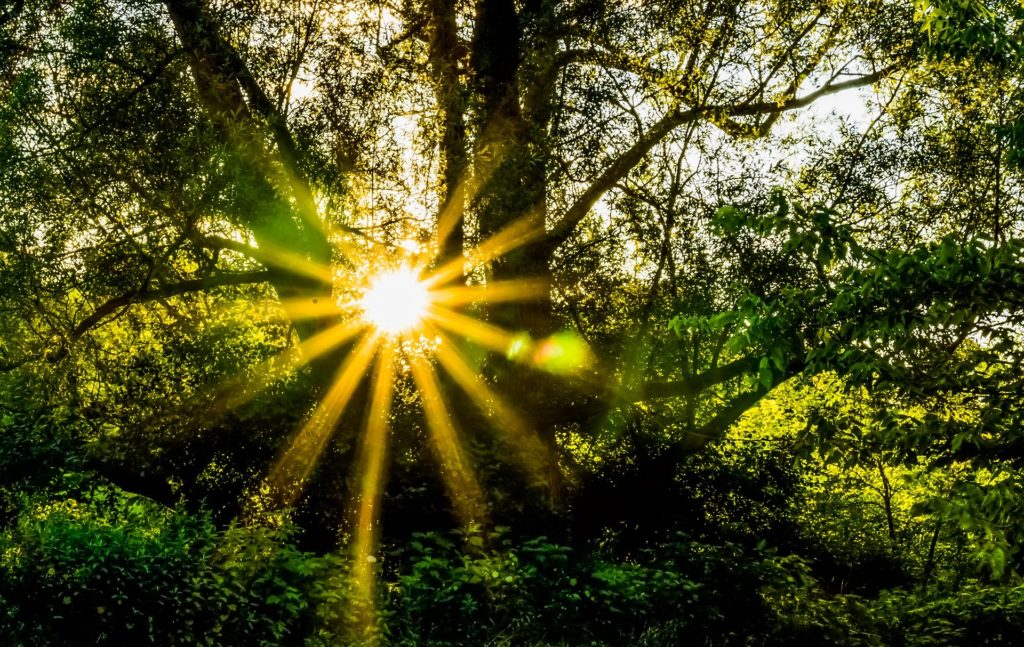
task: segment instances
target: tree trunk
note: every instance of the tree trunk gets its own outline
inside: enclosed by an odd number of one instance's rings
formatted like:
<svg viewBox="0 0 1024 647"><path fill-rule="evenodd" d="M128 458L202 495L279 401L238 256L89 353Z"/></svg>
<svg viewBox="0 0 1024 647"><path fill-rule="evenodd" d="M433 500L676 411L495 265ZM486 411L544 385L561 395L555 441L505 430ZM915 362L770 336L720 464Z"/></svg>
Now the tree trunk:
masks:
<svg viewBox="0 0 1024 647"><path fill-rule="evenodd" d="M942 519L936 520L936 522L930 543L928 552L922 574L922 585L926 585L931 578L935 565L935 557L938 539L942 525Z"/></svg>
<svg viewBox="0 0 1024 647"><path fill-rule="evenodd" d="M892 498L893 492L882 460L879 456L877 464L882 483L882 492L883 502L886 519L888 535L893 549L897 548L897 539L893 509L892 508Z"/></svg>
<svg viewBox="0 0 1024 647"><path fill-rule="evenodd" d="M200 101L228 144L240 183L236 207L239 220L248 226L260 250L267 257L259 259L271 272L270 283L282 300L308 300L316 302L332 299L333 287L329 278L333 255L332 246L321 226L312 192L301 173L297 150L278 114L229 45L223 41L216 25L209 18L200 0L167 0L166 5L176 33L187 52ZM300 340L305 340L337 323L334 318L292 321ZM330 379L340 356L341 350L321 357L312 364L324 383ZM297 265L323 269L323 276L316 279ZM268 146L267 139L274 135L274 147Z"/></svg>
<svg viewBox="0 0 1024 647"><path fill-rule="evenodd" d="M456 21L456 0L430 0L431 24L429 59L441 124L441 189L439 198L440 206L437 226L441 245L439 261L443 263L462 255L464 243L464 212L468 165L465 115L465 90L459 78L459 55L462 48L459 42Z"/></svg>
<svg viewBox="0 0 1024 647"><path fill-rule="evenodd" d="M525 120L521 110L518 76L524 44L520 17L512 0L481 0L478 4L472 54L475 88L480 98L481 112L473 166L479 185L473 205L478 222L480 239L485 240L513 224L522 225L535 234L527 243L519 245L491 263L489 279L495 282L549 276L553 250L544 235L547 196L546 163L548 147L546 114L536 114ZM542 412L551 410L562 390L553 377L537 373L535 368L501 358L492 366L502 394L523 413L549 451L544 468L551 503L560 508L562 500L563 479L559 466L555 427ZM497 304L488 309L488 318L506 330L528 332L533 339L547 337L558 329L550 296L548 292L542 298L525 303Z"/></svg>

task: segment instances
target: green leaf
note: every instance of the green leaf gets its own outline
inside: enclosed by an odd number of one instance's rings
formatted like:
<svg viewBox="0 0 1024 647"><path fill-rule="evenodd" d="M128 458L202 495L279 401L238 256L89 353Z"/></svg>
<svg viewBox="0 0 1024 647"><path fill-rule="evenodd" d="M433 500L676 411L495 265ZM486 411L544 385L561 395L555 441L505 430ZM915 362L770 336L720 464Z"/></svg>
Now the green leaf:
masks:
<svg viewBox="0 0 1024 647"><path fill-rule="evenodd" d="M759 365L758 376L758 381L763 388L770 389L772 385L774 377L768 358L762 358Z"/></svg>

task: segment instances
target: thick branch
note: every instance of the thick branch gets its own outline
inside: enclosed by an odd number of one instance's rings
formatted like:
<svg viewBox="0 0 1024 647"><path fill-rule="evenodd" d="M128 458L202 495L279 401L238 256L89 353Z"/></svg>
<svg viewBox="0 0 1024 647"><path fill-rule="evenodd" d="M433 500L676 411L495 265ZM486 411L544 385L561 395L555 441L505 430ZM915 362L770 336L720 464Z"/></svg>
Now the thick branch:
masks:
<svg viewBox="0 0 1024 647"><path fill-rule="evenodd" d="M243 255L260 262L266 262L267 253L261 253L261 250L246 243L220 236L212 235L204 235L196 241L201 247L212 250L223 249L229 250Z"/></svg>
<svg viewBox="0 0 1024 647"><path fill-rule="evenodd" d="M583 193L548 233L548 237L557 244L563 242L589 212L601 197L643 160L647 153L679 126L697 119L702 114L694 109L683 112L672 112L661 119L638 141L618 157Z"/></svg>
<svg viewBox="0 0 1024 647"><path fill-rule="evenodd" d="M229 141L266 186L279 196L282 203L288 202L281 192L289 192L295 201L294 213L300 217L302 227L290 226L297 242L301 240L302 252L319 263L330 264L332 255L331 245L323 233L313 192L302 172L299 151L282 115L247 68L235 49L225 41L200 0L164 0L179 38L191 57L191 68L199 90L199 94L211 116L223 129ZM263 136L267 128L275 147L271 151L264 145ZM283 219L279 214L276 218L280 225Z"/></svg>
<svg viewBox="0 0 1024 647"><path fill-rule="evenodd" d="M624 392L614 387L607 388L600 392L578 393L571 403L561 402L547 410L538 412L538 417L551 424L562 424L570 422L591 421L620 406L664 398L688 397L696 395L716 385L757 370L759 358L746 357L682 380L660 383L647 383L635 389Z"/></svg>
<svg viewBox="0 0 1024 647"><path fill-rule="evenodd" d="M802 97L792 97L782 101L747 103L730 106L706 106L670 113L654 124L644 136L609 165L603 173L592 183L566 211L562 217L547 233L554 246L564 241L604 194L627 175L633 168L643 160L647 153L679 126L704 118L717 122L733 117L771 115L807 107L822 98L846 90L872 85L895 71L899 66L893 65L874 73L860 76L841 82L829 82L817 90Z"/></svg>
<svg viewBox="0 0 1024 647"><path fill-rule="evenodd" d="M772 388L759 387L752 391L743 393L731 401L729 405L694 433L691 443L701 446L720 437L745 413L771 392Z"/></svg>
<svg viewBox="0 0 1024 647"><path fill-rule="evenodd" d="M752 408L779 385L804 371L806 367L802 361L792 361L785 370L774 375L769 386L759 384L754 390L743 393L736 397L719 413L692 434L692 443L701 446L724 435L732 425L745 413Z"/></svg>
<svg viewBox="0 0 1024 647"><path fill-rule="evenodd" d="M638 402L662 398L687 397L695 395L714 385L719 384L756 370L758 366L759 358L746 357L693 376L683 380L661 383L648 383L630 395L631 402Z"/></svg>
<svg viewBox="0 0 1024 647"><path fill-rule="evenodd" d="M183 41L188 47L198 49L222 63L221 72L237 82L248 98L250 108L266 122L278 147L282 163L295 178L301 178L299 164L300 156L294 140L287 127L283 116L248 69L235 49L223 40L202 9L202 3L196 0L165 0Z"/></svg>
<svg viewBox="0 0 1024 647"><path fill-rule="evenodd" d="M216 287L267 282L273 277L271 271L262 270L249 272L217 275L200 279L184 281L150 290L142 290L112 298L97 307L92 314L79 323L72 332L70 338L72 342L80 338L89 330L97 325L105 318L123 308L133 304L207 290Z"/></svg>

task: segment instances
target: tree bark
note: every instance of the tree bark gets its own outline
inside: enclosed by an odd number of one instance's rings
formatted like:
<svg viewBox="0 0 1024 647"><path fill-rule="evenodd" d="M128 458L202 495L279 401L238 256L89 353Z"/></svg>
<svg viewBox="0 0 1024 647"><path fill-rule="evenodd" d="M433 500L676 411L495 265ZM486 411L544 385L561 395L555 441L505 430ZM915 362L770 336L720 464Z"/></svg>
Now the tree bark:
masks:
<svg viewBox="0 0 1024 647"><path fill-rule="evenodd" d="M546 220L547 182L545 161L547 157L547 115L542 113L531 114L528 120L522 114L519 77L522 52L529 46L524 43L520 17L512 0L480 0L477 5L476 25L471 54L475 89L480 99L482 117L477 126L478 134L474 154L474 169L479 185L473 204L482 241L516 223L531 232L543 233ZM502 393L522 411L548 450L546 473L551 502L557 507L562 500L563 480L559 465L555 426L538 413L551 408L560 391L552 376L540 375L529 367L500 358L492 366ZM488 309L488 317L495 323L512 331L524 331L537 338L549 335L557 330L550 292L539 299L525 303L497 304ZM549 275L553 248L544 243L542 234L539 239L519 245L491 263L489 280L499 281L541 277Z"/></svg>
<svg viewBox="0 0 1024 647"><path fill-rule="evenodd" d="M439 262L443 263L461 256L464 250L464 218L468 165L465 113L465 89L460 81L459 60L462 47L458 38L456 18L457 0L430 0L430 32L429 58L441 128L441 188L439 198L440 207L437 225L440 247Z"/></svg>

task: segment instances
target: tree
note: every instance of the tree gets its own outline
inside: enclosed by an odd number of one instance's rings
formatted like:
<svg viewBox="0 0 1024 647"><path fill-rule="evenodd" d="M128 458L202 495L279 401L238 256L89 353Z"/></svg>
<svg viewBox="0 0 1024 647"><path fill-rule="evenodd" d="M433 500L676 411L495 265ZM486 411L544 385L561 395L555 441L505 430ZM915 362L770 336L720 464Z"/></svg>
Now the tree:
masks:
<svg viewBox="0 0 1024 647"><path fill-rule="evenodd" d="M994 357L1009 363L1003 386L1019 365L1011 349L1020 294L1015 212L1005 203L1005 174L981 198L996 202L991 243L904 232L904 212L972 234L979 229L918 188L894 199L878 188L889 133L903 123L924 127L904 88L932 71L917 54L921 39L910 8L901 3L579 2L489 0L362 4L344 9L327 3L35 2L25 0L3 14L3 211L5 369L62 371L80 412L95 402L105 352L127 352L137 334L168 340L217 317L212 298L277 299L285 312L261 318L264 340L224 362L258 380L271 351L292 346L307 351L343 317L332 305L351 279L408 240L437 246L436 266L456 267L451 282L488 285L542 278L548 287L535 301L485 304L480 317L532 339L586 339L598 360L585 372L546 378L534 363L492 356L474 365L519 411L554 456L560 452L559 434L633 428L631 419L667 420L673 452L692 451L717 438L776 387L795 375L835 370L873 388L891 383L924 393L969 388ZM867 131L847 134L836 146L795 138L819 156L803 174L757 168L758 157L787 141L774 131L818 102L871 86L887 97ZM328 394L340 360L354 346L338 344L311 363L311 392ZM931 153L893 167L939 182L960 170L926 165L947 142L939 136ZM201 395L230 369L216 365L190 377L189 393ZM148 431L155 412L123 411L122 425ZM981 331L994 341L955 361L953 353ZM563 473L550 458L545 475L559 505ZM355 454L351 442L338 440L328 453L344 466ZM1009 173L997 153L971 178ZM189 445L201 472L218 454ZM315 494L333 502L349 486L344 482ZM183 375L166 356L148 370ZM452 406L458 417L481 425L470 406ZM502 253L478 258L497 235ZM858 224L874 208L886 209L876 223ZM282 441L263 447L263 462ZM576 513L601 515L600 505Z"/></svg>

